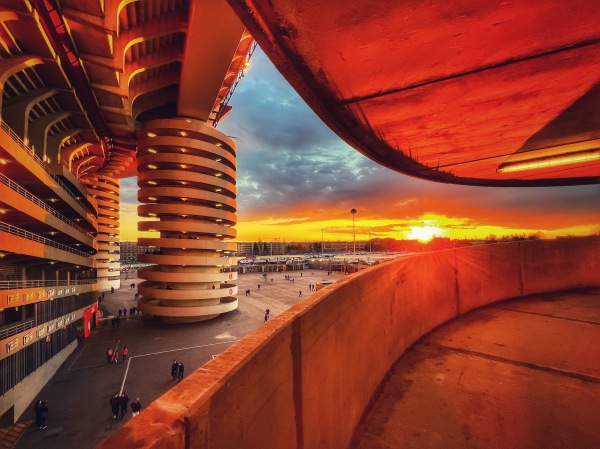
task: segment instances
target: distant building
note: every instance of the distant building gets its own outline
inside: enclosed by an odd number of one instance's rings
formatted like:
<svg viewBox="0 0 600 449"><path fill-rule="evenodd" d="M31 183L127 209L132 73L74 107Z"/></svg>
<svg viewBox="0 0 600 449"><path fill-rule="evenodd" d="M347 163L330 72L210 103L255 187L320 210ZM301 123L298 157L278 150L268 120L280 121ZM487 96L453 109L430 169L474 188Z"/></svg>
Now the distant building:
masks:
<svg viewBox="0 0 600 449"><path fill-rule="evenodd" d="M291 244L284 241L276 240L277 241L263 242L237 242L237 256L243 257L245 256L270 255L282 255L286 253L286 247Z"/></svg>
<svg viewBox="0 0 600 449"><path fill-rule="evenodd" d="M253 242L236 242L237 244L237 248L236 252L237 256L249 256L253 255L252 246L253 248Z"/></svg>
<svg viewBox="0 0 600 449"><path fill-rule="evenodd" d="M148 251L152 251L156 248L150 246L138 245L137 242L132 242L120 242L120 260L121 264L131 264L138 263L138 254L143 254Z"/></svg>

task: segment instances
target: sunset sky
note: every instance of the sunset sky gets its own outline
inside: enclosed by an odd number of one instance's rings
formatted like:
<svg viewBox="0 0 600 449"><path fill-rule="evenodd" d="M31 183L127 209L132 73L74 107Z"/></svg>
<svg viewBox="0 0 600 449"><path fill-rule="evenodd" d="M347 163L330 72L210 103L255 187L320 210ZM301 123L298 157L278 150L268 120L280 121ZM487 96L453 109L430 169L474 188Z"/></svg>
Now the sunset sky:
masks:
<svg viewBox="0 0 600 449"><path fill-rule="evenodd" d="M238 241L320 241L322 237L327 241L352 240L352 217L350 210L355 209L356 240L391 237L398 239L414 238L423 233L452 238L484 238L491 234L498 236L541 232L548 238L567 235L588 235L600 232L600 185L550 188L490 188L447 185L415 179L380 166L351 148L324 125L291 88L258 48L252 58L250 71L237 88L230 102L234 110L217 128L234 138L237 145L238 205ZM121 241L137 240L137 189L135 177L121 181Z"/></svg>

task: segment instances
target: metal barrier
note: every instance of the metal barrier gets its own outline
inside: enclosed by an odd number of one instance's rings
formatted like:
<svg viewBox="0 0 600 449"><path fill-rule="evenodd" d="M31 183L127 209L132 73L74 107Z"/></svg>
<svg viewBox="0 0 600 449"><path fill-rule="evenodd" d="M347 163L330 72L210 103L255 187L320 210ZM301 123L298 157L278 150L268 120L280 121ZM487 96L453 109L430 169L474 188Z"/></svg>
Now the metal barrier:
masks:
<svg viewBox="0 0 600 449"><path fill-rule="evenodd" d="M7 132L12 139L28 154L32 157L32 158L60 187L76 201L80 204L85 208L85 206L81 203L79 203L80 199L79 196L74 194L48 167L43 160L38 157L35 153L5 122L0 120L0 127ZM91 212L96 212L92 210Z"/></svg>
<svg viewBox="0 0 600 449"><path fill-rule="evenodd" d="M0 173L0 182L6 185L13 190L48 212L65 223L87 236L93 239L94 235L88 232L77 224L50 207L44 202L16 183L4 175Z"/></svg>
<svg viewBox="0 0 600 449"><path fill-rule="evenodd" d="M30 320L25 322L20 322L17 324L0 329L0 340L7 338L11 336L32 328L34 327L34 320Z"/></svg>
<svg viewBox="0 0 600 449"><path fill-rule="evenodd" d="M94 284L99 281L96 279L88 279L84 280L69 280L71 281L63 280L54 281L44 280L18 280L0 281L0 290L17 289L37 288L44 287L72 286Z"/></svg>
<svg viewBox="0 0 600 449"><path fill-rule="evenodd" d="M14 226L7 224L9 223L0 222L0 230L8 233L14 235L24 238L71 253L83 257L89 258L92 254L77 250L72 248L68 246L54 241Z"/></svg>

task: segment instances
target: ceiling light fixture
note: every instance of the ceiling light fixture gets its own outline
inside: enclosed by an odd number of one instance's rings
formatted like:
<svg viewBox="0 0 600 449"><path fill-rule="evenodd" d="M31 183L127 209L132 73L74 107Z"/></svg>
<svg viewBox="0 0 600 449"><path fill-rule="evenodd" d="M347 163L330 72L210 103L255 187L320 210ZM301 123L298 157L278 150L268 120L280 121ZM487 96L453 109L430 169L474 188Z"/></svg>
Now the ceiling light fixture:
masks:
<svg viewBox="0 0 600 449"><path fill-rule="evenodd" d="M497 171L499 173L510 173L520 171L545 168L578 163L587 162L600 159L600 149L596 149L546 156L499 164Z"/></svg>

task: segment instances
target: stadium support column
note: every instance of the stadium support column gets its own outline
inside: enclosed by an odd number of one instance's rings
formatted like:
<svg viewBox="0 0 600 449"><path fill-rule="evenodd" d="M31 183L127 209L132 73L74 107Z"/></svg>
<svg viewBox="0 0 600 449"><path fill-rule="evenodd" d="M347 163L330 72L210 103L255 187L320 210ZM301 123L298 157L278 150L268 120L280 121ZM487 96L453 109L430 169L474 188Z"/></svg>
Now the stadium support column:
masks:
<svg viewBox="0 0 600 449"><path fill-rule="evenodd" d="M107 291L113 286L117 290L120 286L120 263L119 230L120 187L119 180L108 176L100 175L91 175L82 179L90 194L95 197L98 204L98 252L95 257L97 265L98 288L100 292Z"/></svg>
<svg viewBox="0 0 600 449"><path fill-rule="evenodd" d="M203 121L184 118L155 120L145 123L142 135L138 141L138 198L141 204L138 208L139 221L138 230L158 233L158 237L143 237L138 239L138 244L152 248L147 253L138 255L140 261L151 265L139 271L139 277L145 280L139 287L140 298L139 307L143 314L159 316L166 322L184 322L205 320L237 308L236 261L231 255L236 249L236 243L227 240L236 238L236 161L235 146L232 140Z"/></svg>

